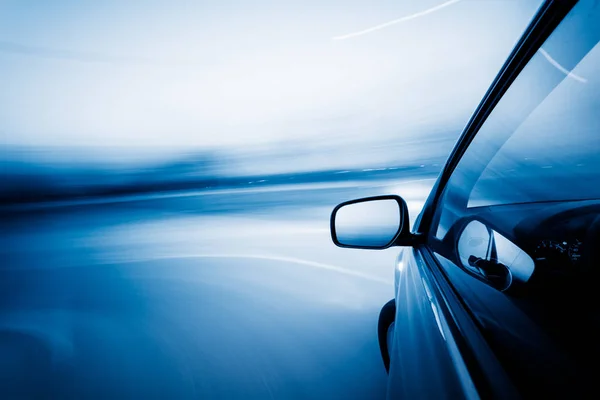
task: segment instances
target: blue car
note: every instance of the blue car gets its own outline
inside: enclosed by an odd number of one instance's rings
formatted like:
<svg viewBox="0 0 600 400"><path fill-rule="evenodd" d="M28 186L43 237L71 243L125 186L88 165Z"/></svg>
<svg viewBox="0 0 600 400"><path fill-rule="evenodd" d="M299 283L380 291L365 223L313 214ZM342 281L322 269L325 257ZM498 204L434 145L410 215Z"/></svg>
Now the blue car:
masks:
<svg viewBox="0 0 600 400"><path fill-rule="evenodd" d="M336 206L331 217L331 235L336 246L361 249L383 249L401 246L395 270L395 297L380 312L378 331L383 361L389 375L388 398L583 398L600 396L597 380L600 372L600 319L598 290L600 268L600 1L545 1L514 48L463 131L412 229L406 201L396 194L353 200Z"/></svg>

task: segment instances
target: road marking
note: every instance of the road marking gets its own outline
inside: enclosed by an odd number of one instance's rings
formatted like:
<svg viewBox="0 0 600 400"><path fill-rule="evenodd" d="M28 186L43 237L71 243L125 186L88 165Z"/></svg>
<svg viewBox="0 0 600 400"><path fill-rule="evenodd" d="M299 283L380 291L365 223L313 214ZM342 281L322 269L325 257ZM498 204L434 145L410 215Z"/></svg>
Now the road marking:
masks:
<svg viewBox="0 0 600 400"><path fill-rule="evenodd" d="M248 254L230 254L216 253L214 254L206 253L204 254L189 254L167 255L159 255L112 262L110 263L130 263L143 262L155 260L182 259L203 258L243 259L253 259L275 261L303 265L323 269L340 273L361 278L375 282L390 285L392 281L370 275L360 272L329 264L291 257L272 255Z"/></svg>

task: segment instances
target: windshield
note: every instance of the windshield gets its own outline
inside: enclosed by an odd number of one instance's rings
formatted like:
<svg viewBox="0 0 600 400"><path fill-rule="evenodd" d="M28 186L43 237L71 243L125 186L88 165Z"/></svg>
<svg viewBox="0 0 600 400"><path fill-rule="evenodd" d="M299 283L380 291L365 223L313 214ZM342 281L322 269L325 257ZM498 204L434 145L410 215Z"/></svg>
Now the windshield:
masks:
<svg viewBox="0 0 600 400"><path fill-rule="evenodd" d="M467 207L548 201L575 200L600 198L600 136L598 130L600 126L600 46L598 42L600 35L600 9L596 1L581 4L560 26L539 50L520 75L484 124L457 167L448 186L467 202Z"/></svg>

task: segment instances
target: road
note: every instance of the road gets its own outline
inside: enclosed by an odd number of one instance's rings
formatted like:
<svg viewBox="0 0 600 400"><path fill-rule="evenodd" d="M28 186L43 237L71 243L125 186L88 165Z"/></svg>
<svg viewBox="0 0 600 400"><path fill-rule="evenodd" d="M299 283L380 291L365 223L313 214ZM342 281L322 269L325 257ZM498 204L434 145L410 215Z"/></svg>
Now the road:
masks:
<svg viewBox="0 0 600 400"><path fill-rule="evenodd" d="M380 307L393 296L393 269L397 250L369 251L338 249L331 242L328 229L329 212L336 203L354 197L394 192L406 194L414 216L433 180L420 180L393 185L387 182L358 187L304 187L270 191L225 191L184 196L163 196L119 202L75 205L10 214L0 228L0 391L4 398L40 397L63 398L372 399L385 398L386 377L379 355L375 326Z"/></svg>

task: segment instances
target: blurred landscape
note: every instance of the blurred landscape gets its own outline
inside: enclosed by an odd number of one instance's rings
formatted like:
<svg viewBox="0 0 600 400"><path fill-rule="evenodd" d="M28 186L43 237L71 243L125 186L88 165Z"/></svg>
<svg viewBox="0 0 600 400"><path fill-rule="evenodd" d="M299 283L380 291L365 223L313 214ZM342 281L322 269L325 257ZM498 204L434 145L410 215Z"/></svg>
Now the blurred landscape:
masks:
<svg viewBox="0 0 600 400"><path fill-rule="evenodd" d="M99 156L84 148L12 148L4 153L0 237L0 392L11 398L86 398L357 399L385 399L386 375L380 359L376 332L378 309L393 296L393 279L397 249L355 252L333 246L328 228L330 211L339 202L353 198L400 192L408 203L412 221L417 216L442 164L422 155L448 152L450 140L423 147L410 143L382 146L335 146L320 150L298 146L188 152L177 149L104 149Z"/></svg>
<svg viewBox="0 0 600 400"><path fill-rule="evenodd" d="M0 205L12 205L71 200L99 199L106 197L199 190L262 188L283 185L313 184L400 179L406 176L435 177L440 170L457 136L455 132L420 141L391 143L372 141L365 144L352 142L303 144L292 142L272 143L267 146L246 146L242 148L218 148L193 151L181 149L147 148L99 148L92 149L72 147L30 147L6 146L1 155L3 178L0 182Z"/></svg>

